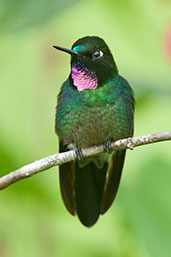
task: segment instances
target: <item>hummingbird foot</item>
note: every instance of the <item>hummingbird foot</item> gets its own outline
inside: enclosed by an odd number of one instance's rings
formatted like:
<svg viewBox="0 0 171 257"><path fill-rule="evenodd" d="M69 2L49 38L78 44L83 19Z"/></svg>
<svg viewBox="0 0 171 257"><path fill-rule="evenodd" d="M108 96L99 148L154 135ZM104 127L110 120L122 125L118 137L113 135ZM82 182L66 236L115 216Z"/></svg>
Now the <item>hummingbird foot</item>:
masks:
<svg viewBox="0 0 171 257"><path fill-rule="evenodd" d="M79 161L84 157L82 151L80 147L76 147L75 152L77 160Z"/></svg>
<svg viewBox="0 0 171 257"><path fill-rule="evenodd" d="M104 143L104 152L111 153L112 152L111 149L111 143L112 142L108 141Z"/></svg>
<svg viewBox="0 0 171 257"><path fill-rule="evenodd" d="M134 144L132 138L128 138L128 142L127 145L128 149L133 150L134 148Z"/></svg>

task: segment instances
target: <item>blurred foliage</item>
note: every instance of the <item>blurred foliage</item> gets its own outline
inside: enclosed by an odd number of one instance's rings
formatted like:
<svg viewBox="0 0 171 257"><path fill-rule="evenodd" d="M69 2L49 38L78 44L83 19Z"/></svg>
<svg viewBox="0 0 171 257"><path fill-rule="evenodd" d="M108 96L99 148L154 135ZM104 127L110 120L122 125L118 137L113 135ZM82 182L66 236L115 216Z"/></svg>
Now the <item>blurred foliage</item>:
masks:
<svg viewBox="0 0 171 257"><path fill-rule="evenodd" d="M78 0L74 0L62 1L58 0L49 2L45 0L13 0L15 1L9 0L0 0L0 29L5 31L6 32L19 30L24 29L31 26L40 25L46 22L54 16L58 15L62 12L67 8L69 8Z"/></svg>
<svg viewBox="0 0 171 257"><path fill-rule="evenodd" d="M67 55L55 51L52 47L53 43L69 48L75 40L86 35L98 35L104 38L112 50L121 74L129 81L135 92L136 100L135 135L164 131L170 130L171 124L170 114L171 106L170 98L171 94L170 55L165 47L169 45L166 34L170 26L171 8L170 1L158 0L92 1L37 1L29 0L20 1L0 0L0 94L1 98L0 119L0 176L25 164L53 153L57 152L57 138L54 131L54 121L56 101L56 96L62 83L69 73L69 59ZM70 256L93 257L170 257L171 247L170 243L171 233L171 202L170 198L171 164L170 156L171 148L169 141L157 144L135 148L134 152L128 151L120 188L117 198L111 209L90 229L84 228L76 218L68 214L62 202L59 190L57 168L53 168L34 177L19 182L0 192L0 257L31 257L47 256L62 257Z"/></svg>

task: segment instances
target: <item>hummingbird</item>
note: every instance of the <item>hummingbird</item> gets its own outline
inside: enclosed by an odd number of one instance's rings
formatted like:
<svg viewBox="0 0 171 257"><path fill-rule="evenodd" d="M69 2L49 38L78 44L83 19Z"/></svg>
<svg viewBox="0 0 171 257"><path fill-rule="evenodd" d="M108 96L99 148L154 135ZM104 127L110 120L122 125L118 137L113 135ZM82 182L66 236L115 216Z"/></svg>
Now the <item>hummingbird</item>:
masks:
<svg viewBox="0 0 171 257"><path fill-rule="evenodd" d="M64 164L59 167L60 188L64 203L68 211L73 215L77 215L83 225L87 227L93 226L98 219L100 214L104 214L110 207L116 195L119 185L125 157L126 150L111 151L110 142L133 136L134 124L134 96L133 91L126 79L119 75L118 70L110 49L102 38L95 36L87 36L77 40L70 49L65 48L58 46L53 47L71 55L71 70L68 78L63 84L60 92L58 96L58 101L56 109L55 131L59 139L59 151L62 152L73 149L75 150L77 158L73 161ZM104 152L100 154L90 157L83 157L81 149L100 145L104 145Z"/></svg>

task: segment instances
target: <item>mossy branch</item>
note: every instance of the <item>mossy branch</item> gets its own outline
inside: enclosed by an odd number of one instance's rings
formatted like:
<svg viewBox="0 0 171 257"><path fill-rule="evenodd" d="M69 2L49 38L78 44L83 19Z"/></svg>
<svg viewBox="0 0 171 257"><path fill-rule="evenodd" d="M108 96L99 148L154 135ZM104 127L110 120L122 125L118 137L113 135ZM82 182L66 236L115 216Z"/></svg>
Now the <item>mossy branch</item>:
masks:
<svg viewBox="0 0 171 257"><path fill-rule="evenodd" d="M1 190L18 181L36 174L40 172L48 169L54 166L64 164L64 163L69 162L76 159L76 154L74 150L73 150L61 153L57 153L41 159L33 162L22 167L5 175L0 178L0 190ZM162 132L154 134L150 134L131 138L122 139L111 143L111 150L118 150L129 149L133 150L135 147L143 145L148 144L164 141L171 140L171 131L167 131L169 132ZM104 150L104 146L102 145L100 146L94 146L86 149L82 149L83 156L86 157L98 154L103 152Z"/></svg>

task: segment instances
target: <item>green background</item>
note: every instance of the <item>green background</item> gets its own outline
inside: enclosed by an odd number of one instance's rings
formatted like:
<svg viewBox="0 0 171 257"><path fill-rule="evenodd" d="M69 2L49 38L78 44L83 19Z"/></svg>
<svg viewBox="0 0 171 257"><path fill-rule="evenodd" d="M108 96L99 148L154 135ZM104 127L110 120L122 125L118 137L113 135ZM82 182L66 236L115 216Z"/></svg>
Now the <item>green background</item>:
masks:
<svg viewBox="0 0 171 257"><path fill-rule="evenodd" d="M86 35L97 35L103 37L108 44L113 54L120 72L129 82L134 90L136 99L135 132L136 136L150 133L171 130L171 57L168 51L168 33L171 15L171 5L169 0L129 0L121 1L101 0L71 1L0 0L0 176L33 161L57 152L58 141L54 131L54 124L56 97L62 83L68 76L70 67L68 55L54 50L51 46L55 44L70 48L75 40ZM171 257L171 146L170 141L151 145L139 147L132 151L128 151L120 188L115 202L107 213L101 217L95 226L89 229L81 225L77 218L69 215L65 208L60 196L57 166L35 176L12 185L4 190L0 191L0 257L64 257L68 256L81 257Z"/></svg>

